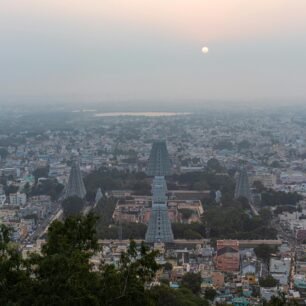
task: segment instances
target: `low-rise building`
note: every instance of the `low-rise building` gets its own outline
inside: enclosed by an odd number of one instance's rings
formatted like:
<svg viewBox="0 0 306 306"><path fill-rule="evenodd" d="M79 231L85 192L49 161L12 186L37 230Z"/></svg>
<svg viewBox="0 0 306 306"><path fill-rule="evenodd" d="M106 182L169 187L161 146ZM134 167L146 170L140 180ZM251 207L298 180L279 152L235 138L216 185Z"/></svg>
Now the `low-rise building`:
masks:
<svg viewBox="0 0 306 306"><path fill-rule="evenodd" d="M27 195L24 193L16 192L18 193L14 193L9 195L10 203L12 205L22 206L26 204L27 200Z"/></svg>
<svg viewBox="0 0 306 306"><path fill-rule="evenodd" d="M239 241L237 240L217 240L217 254L215 259L216 263L216 269L225 272L230 272L239 271L240 263L239 245Z"/></svg>
<svg viewBox="0 0 306 306"><path fill-rule="evenodd" d="M272 277L279 281L280 284L283 285L287 285L289 280L290 271L291 265L291 259L289 258L279 259L271 258L270 263L270 272L272 276Z"/></svg>

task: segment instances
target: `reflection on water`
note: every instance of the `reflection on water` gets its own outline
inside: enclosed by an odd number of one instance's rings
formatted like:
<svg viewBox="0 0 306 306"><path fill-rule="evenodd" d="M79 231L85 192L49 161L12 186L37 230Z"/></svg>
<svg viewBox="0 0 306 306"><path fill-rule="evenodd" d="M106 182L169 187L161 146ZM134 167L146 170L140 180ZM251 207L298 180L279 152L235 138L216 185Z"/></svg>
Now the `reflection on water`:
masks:
<svg viewBox="0 0 306 306"><path fill-rule="evenodd" d="M98 113L93 116L102 117L106 117L125 116L135 116L154 117L171 116L184 115L188 115L192 113L182 112L183 113L174 112L110 112L108 113Z"/></svg>

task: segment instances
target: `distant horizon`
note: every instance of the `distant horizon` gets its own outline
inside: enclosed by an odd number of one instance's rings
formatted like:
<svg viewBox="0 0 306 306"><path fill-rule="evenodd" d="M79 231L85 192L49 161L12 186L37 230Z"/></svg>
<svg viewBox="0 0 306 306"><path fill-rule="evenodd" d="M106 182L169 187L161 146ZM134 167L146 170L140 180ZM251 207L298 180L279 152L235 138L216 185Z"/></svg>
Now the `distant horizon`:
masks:
<svg viewBox="0 0 306 306"><path fill-rule="evenodd" d="M102 99L96 98L96 99L81 97L61 97L39 96L9 97L2 98L0 95L0 105L8 106L13 105L20 105L25 106L36 105L47 106L45 105L56 106L60 105L64 106L91 108L92 106L101 107L106 107L110 109L117 108L122 111L131 107L140 109L136 111L141 111L149 109L156 109L156 111L160 111L160 107L165 107L171 109L172 111L176 108L187 107L195 107L204 108L213 106L214 107L223 107L234 106L241 107L245 106L250 107L263 107L286 106L300 106L306 104L306 98L277 98L249 99L200 99L173 98L165 99L144 98L126 99Z"/></svg>
<svg viewBox="0 0 306 306"><path fill-rule="evenodd" d="M85 103L72 101L70 102L38 100L25 103L24 102L6 103L0 102L0 107L2 107L2 111L9 110L9 111L20 112L34 113L39 112L43 113L48 112L57 112L82 113L91 113L95 114L102 113L172 113L187 113L191 115L199 114L207 112L225 112L230 113L241 112L264 111L279 112L283 110L285 112L291 111L296 112L301 112L306 111L306 104L304 100L288 101L275 101L268 103L266 101L262 101L255 103L248 103L244 101L209 101L204 104L200 102L187 100L170 103L161 100L159 101L154 100L139 101L123 101L100 102L89 102Z"/></svg>

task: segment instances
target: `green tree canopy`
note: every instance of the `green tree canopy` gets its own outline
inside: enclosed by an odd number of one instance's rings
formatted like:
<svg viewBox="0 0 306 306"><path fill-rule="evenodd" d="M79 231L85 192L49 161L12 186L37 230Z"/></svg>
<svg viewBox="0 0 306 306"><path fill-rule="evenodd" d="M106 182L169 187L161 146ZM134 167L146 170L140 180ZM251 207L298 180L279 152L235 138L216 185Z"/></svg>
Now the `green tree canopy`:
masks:
<svg viewBox="0 0 306 306"><path fill-rule="evenodd" d="M187 272L183 277L181 283L183 288L184 287L185 287L192 291L195 294L199 294L201 290L201 276L199 273L195 273Z"/></svg>
<svg viewBox="0 0 306 306"><path fill-rule="evenodd" d="M182 209L179 210L179 211L182 215L183 219L187 219L188 220L193 214L193 210L184 208Z"/></svg>
<svg viewBox="0 0 306 306"><path fill-rule="evenodd" d="M151 289L151 294L154 302L151 306L164 306L168 305L175 306L207 306L210 304L206 300L194 294L193 292L186 288L175 289L171 289L166 286L158 286Z"/></svg>
<svg viewBox="0 0 306 306"><path fill-rule="evenodd" d="M182 223L172 223L172 229L175 239L199 239L204 238L206 234L205 231L205 227L203 224L199 223L184 224Z"/></svg>
<svg viewBox="0 0 306 306"><path fill-rule="evenodd" d="M274 228L271 227L265 218L265 215L254 216L250 217L241 206L242 206L240 202L235 201L234 203L228 202L227 206L224 205L221 209L215 206L211 207L207 207L206 211L203 217L203 222L210 230L210 237L220 239L275 239L277 232Z"/></svg>
<svg viewBox="0 0 306 306"><path fill-rule="evenodd" d="M173 265L171 263L167 262L164 264L164 269L167 271L171 271L173 269Z"/></svg>
<svg viewBox="0 0 306 306"><path fill-rule="evenodd" d="M262 287L269 288L274 287L278 285L278 281L275 279L270 275L269 275L265 278L260 278L259 281L259 285Z"/></svg>
<svg viewBox="0 0 306 306"><path fill-rule="evenodd" d="M1 159L5 159L8 155L8 150L5 148L1 147L0 150L0 155Z"/></svg>
<svg viewBox="0 0 306 306"><path fill-rule="evenodd" d="M42 195L49 195L53 201L57 200L60 196L64 188L65 187L61 184L55 179L47 179L40 182L40 183L35 185L33 189L31 191L31 196Z"/></svg>
<svg viewBox="0 0 306 306"><path fill-rule="evenodd" d="M239 150L249 149L251 147L251 143L247 140L242 140L242 141L237 144L239 145L237 145Z"/></svg>
<svg viewBox="0 0 306 306"><path fill-rule="evenodd" d="M296 192L289 192L277 191L270 189L262 192L262 204L265 205L269 206L282 205L295 205L304 198L301 195Z"/></svg>
<svg viewBox="0 0 306 306"><path fill-rule="evenodd" d="M16 193L19 189L19 187L14 185L10 185L5 187L5 191L6 195L8 195L12 193Z"/></svg>
<svg viewBox="0 0 306 306"><path fill-rule="evenodd" d="M275 250L269 246L267 245L262 244L254 248L254 251L257 257L262 260L268 264L270 260L271 256L271 255Z"/></svg>
<svg viewBox="0 0 306 306"><path fill-rule="evenodd" d="M217 291L213 288L209 288L209 287L205 289L205 298L211 301L213 301L217 294Z"/></svg>
<svg viewBox="0 0 306 306"><path fill-rule="evenodd" d="M35 182L37 182L39 178L43 177L44 178L48 178L49 174L49 166L45 166L47 167L40 167L34 170L33 173L33 174L35 178Z"/></svg>
<svg viewBox="0 0 306 306"><path fill-rule="evenodd" d="M213 159L208 160L207 164L207 168L210 170L218 172L220 172L224 171L224 169L220 164L220 162L215 158L211 158Z"/></svg>
<svg viewBox="0 0 306 306"><path fill-rule="evenodd" d="M23 300L26 295L31 294L28 290L31 290L31 283L30 274L27 268L27 266L22 258L17 246L13 244L10 240L10 229L4 225L0 223L0 305L27 305L23 304ZM21 303L16 304L17 301Z"/></svg>
<svg viewBox="0 0 306 306"><path fill-rule="evenodd" d="M159 266L155 260L157 251L151 251L143 244L137 246L135 242L131 241L127 252L122 254L116 267L112 264L105 264L101 261L101 265L93 267L91 257L99 251L95 229L96 217L91 214L84 216L75 216L67 218L64 222L54 221L48 229L47 240L40 253L31 254L28 259L22 259L18 248L11 244L9 237L9 230L4 226L0 225L0 305L58 305L62 306L73 305L99 305L103 306L146 305L157 305L156 298L146 286L152 281Z"/></svg>

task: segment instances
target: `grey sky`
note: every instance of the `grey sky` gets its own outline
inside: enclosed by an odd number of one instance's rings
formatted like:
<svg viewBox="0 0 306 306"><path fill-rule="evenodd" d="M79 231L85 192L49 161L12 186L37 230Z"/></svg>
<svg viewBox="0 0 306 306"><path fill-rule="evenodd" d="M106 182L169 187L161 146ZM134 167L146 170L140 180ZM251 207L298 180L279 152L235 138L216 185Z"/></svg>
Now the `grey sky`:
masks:
<svg viewBox="0 0 306 306"><path fill-rule="evenodd" d="M25 0L11 0L13 4L0 3L0 98L3 102L8 97L14 97L19 101L27 101L30 96L68 99L68 103L75 99L79 101L146 100L186 100L191 99L204 100L236 100L261 101L265 99L291 101L306 99L306 11L302 12L296 7L297 20L295 26L291 26L289 18L278 28L274 28L267 24L267 35L264 26L257 32L250 26L250 36L244 19L241 24L241 36L237 28L226 33L227 24L222 24L225 34L222 38L222 28L214 38L214 28L201 37L201 32L194 34L195 25L188 19L184 21L186 30L180 35L179 29L180 23L169 16L169 28L165 18L160 20L158 14L148 23L137 17L137 11L114 13L115 17L103 15L103 8L109 8L106 0L104 6L100 4L101 14L86 11L82 12L82 5L86 5L86 1L77 1L80 10L70 11L49 2L29 0L27 5ZM206 56L200 52L203 45L208 45L210 51ZM287 17L285 7L283 11L278 12L278 18ZM189 7L197 9L197 1L192 0ZM70 0L63 0L68 5L64 8L69 9ZM93 5L99 3L94 0L90 0ZM291 6L291 17L295 12ZM138 10L147 11L144 6ZM304 0L292 0L293 3ZM235 21L229 20L229 26Z"/></svg>

